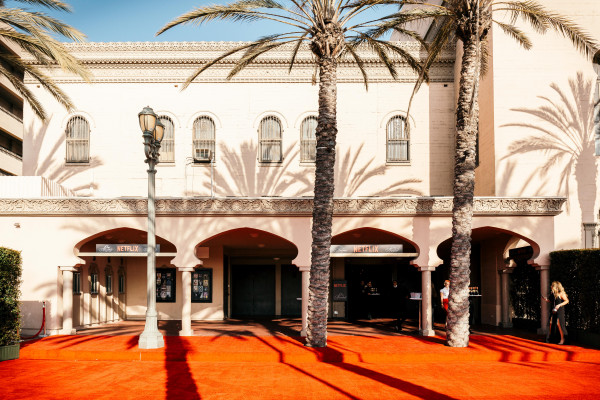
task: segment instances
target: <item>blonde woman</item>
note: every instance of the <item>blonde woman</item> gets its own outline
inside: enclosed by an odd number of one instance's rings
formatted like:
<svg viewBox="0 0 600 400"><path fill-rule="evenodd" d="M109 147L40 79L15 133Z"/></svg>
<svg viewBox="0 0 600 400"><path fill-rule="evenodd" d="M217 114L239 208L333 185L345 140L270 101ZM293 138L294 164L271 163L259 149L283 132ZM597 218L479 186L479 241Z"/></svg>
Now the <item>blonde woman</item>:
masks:
<svg viewBox="0 0 600 400"><path fill-rule="evenodd" d="M546 342L550 342L550 336L553 323L555 322L560 334L560 340L559 345L563 345L565 342L565 338L568 334L566 328L564 306L569 303L568 297L562 285L559 281L553 281L551 285L551 290L554 298L553 301L553 307L548 326L548 332L546 338ZM550 304L550 299L542 295L542 299Z"/></svg>

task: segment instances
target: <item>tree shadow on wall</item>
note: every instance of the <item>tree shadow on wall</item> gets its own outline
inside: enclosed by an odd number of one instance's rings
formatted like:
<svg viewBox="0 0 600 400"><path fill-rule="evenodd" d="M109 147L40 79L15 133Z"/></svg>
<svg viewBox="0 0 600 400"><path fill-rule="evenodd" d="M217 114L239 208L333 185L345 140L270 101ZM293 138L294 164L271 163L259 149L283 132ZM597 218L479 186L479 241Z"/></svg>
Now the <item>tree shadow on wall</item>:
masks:
<svg viewBox="0 0 600 400"><path fill-rule="evenodd" d="M350 149L338 158L335 165L335 197L350 197L355 196L360 187L368 182L367 181L377 176L384 175L387 169L387 165L374 166L375 156L371 157L367 162L362 165L358 165L358 159L365 144L361 144L358 149L353 151ZM416 189L404 186L413 183L419 183L423 181L417 179L405 179L393 183L381 189L370 192L367 196L422 195L422 192Z"/></svg>
<svg viewBox="0 0 600 400"><path fill-rule="evenodd" d="M56 142L46 151L43 145L49 143L43 139L48 137L46 133L52 117L36 133L31 126L25 132L31 132L33 137L30 141L31 145L29 159L36 160L32 170L23 174L37 176L41 176L62 185L71 178L84 172L90 171L104 164L101 158L97 156L91 157L89 163L75 164L70 167L66 167L65 160L55 156L62 153L66 155L66 134L60 135ZM90 180L89 184L75 187L64 185L75 192L88 189L97 189L98 185Z"/></svg>
<svg viewBox="0 0 600 400"><path fill-rule="evenodd" d="M262 165L257 159L258 151L257 144L247 141L241 144L238 150L225 144L219 146L222 161L225 168L214 170L214 180L216 192L223 195L258 197L263 196L278 196L288 191L289 186L299 182L301 187L294 190L292 196L299 196L311 189L311 181L307 176L290 174L288 171L293 160L297 160L299 150L294 150L294 144L283 150L281 163L266 164ZM210 183L204 183L205 188L210 189Z"/></svg>
<svg viewBox="0 0 600 400"><path fill-rule="evenodd" d="M302 166L298 168L292 163L299 163L299 151L297 143L291 144L283 153L283 160L280 164L272 165L261 165L257 160L258 149L256 144L251 142L243 142L238 150L225 144L220 145L221 160L226 166L220 171L214 169L214 182L216 186L216 192L221 195L225 194L254 197L261 196L289 197L312 196L314 185L314 166ZM374 166L375 156L360 166L358 160L363 147L363 144L357 150L349 149L338 157L335 166L335 197L350 197L356 195L359 189L370 180L380 175L385 175L386 165ZM417 179L404 179L368 193L369 196L413 195L421 195L423 192L406 185L422 182ZM204 187L210 190L210 182L205 182Z"/></svg>
<svg viewBox="0 0 600 400"><path fill-rule="evenodd" d="M518 127L531 129L538 132L526 138L514 141L508 148L509 153L501 159L509 161L509 169L514 168L514 163L509 159L513 156L541 152L547 159L541 168L533 169L525 184L533 182L536 177L550 177L556 167L563 168L560 172L557 191L567 195L572 191L570 178L574 176L583 221L593 218L598 182L597 161L595 156L594 125L594 81L584 79L583 73L579 72L576 77L569 79L569 91L562 90L555 82L551 84L552 96L537 96L544 101L540 107L511 109L516 112L523 113L536 118L537 122L520 122L503 125L503 127ZM570 207L568 198L566 207Z"/></svg>

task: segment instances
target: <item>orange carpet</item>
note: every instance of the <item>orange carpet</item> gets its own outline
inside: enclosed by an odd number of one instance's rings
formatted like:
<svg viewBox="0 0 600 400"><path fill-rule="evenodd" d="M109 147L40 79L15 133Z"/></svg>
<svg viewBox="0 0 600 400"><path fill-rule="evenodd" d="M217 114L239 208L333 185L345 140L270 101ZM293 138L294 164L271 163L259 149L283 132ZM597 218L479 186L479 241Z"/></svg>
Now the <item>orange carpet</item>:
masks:
<svg viewBox="0 0 600 400"><path fill-rule="evenodd" d="M22 344L21 359L0 362L0 400L30 399L200 399L207 400L264 399L271 400L337 399L376 400L399 399L485 400L528 399L596 399L600 377L600 351L573 346L549 345L516 337L500 336L471 336L470 348L458 349L445 346L442 338L366 336L334 336L329 338L327 350L305 348L299 339L280 336L256 337L165 337L165 349L139 350L136 336L55 336Z"/></svg>
<svg viewBox="0 0 600 400"><path fill-rule="evenodd" d="M328 338L328 347L321 349L308 348L303 345L303 339L284 336L267 336L179 337L165 336L165 348L152 350L142 350L137 347L138 336L53 336L22 344L20 359L98 360L111 361L152 361L255 362L358 362L402 362L409 363L465 361L573 361L600 362L600 351L574 346L558 346L506 335L471 335L469 348L451 348L444 345L444 339L440 337L384 336L332 336Z"/></svg>

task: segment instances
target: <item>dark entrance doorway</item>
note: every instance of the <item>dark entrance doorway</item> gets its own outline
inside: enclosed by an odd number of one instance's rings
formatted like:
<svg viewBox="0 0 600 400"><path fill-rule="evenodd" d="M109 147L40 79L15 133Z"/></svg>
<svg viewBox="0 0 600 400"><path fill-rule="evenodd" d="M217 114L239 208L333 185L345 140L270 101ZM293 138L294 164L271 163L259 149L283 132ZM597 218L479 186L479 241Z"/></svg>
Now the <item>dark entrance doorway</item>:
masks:
<svg viewBox="0 0 600 400"><path fill-rule="evenodd" d="M232 317L238 317L272 316L275 315L275 265L231 265L231 272L232 308Z"/></svg>
<svg viewBox="0 0 600 400"><path fill-rule="evenodd" d="M281 316L296 317L301 315L301 299L301 287L301 273L296 265L281 265Z"/></svg>
<svg viewBox="0 0 600 400"><path fill-rule="evenodd" d="M373 318L387 318L395 316L395 311L391 302L391 290L393 280L397 280L400 285L404 285L411 292L421 292L420 274L415 267L411 266L408 261L404 260L381 258L345 258L345 275L348 282L348 292L347 313L348 319L353 320ZM416 301L415 304L409 304L411 313L418 312ZM371 287L367 287L370 281Z"/></svg>

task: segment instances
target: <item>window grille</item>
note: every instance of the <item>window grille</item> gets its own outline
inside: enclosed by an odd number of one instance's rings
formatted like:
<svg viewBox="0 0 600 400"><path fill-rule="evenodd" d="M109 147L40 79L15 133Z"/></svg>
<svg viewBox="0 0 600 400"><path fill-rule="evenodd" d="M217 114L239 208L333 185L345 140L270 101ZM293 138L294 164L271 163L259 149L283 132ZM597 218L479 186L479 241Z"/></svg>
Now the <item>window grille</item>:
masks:
<svg viewBox="0 0 600 400"><path fill-rule="evenodd" d="M314 116L309 116L303 120L300 130L301 132L300 145L301 143L301 162L315 162L316 158L316 136L317 118Z"/></svg>
<svg viewBox="0 0 600 400"><path fill-rule="evenodd" d="M405 126L405 118L401 116L396 116L391 118L387 125L387 162L407 162L410 160L409 147L409 139L408 134L404 128Z"/></svg>
<svg viewBox="0 0 600 400"><path fill-rule="evenodd" d="M76 116L71 118L67 124L66 131L66 163L85 163L89 162L90 144L90 129L88 121L84 118L80 116Z"/></svg>
<svg viewBox="0 0 600 400"><path fill-rule="evenodd" d="M203 116L198 118L194 121L193 154L194 161L199 162L203 162L214 161L215 157L215 125L212 119L206 116Z"/></svg>
<svg viewBox="0 0 600 400"><path fill-rule="evenodd" d="M126 291L126 282L125 271L123 267L120 267L118 271L118 290L119 294L124 294Z"/></svg>
<svg viewBox="0 0 600 400"><path fill-rule="evenodd" d="M73 294L81 294L81 273L79 272L74 272L73 275Z"/></svg>
<svg viewBox="0 0 600 400"><path fill-rule="evenodd" d="M113 293L113 272L111 267L107 266L105 269L105 280L106 294L109 295Z"/></svg>
<svg viewBox="0 0 600 400"><path fill-rule="evenodd" d="M90 293L93 294L98 294L99 290L98 271L97 267L95 265L91 265L93 266L90 266L89 276L90 280L89 279L90 287Z"/></svg>
<svg viewBox="0 0 600 400"><path fill-rule="evenodd" d="M171 163L175 161L175 147L174 128L174 124L172 120L167 116L160 116L159 118L160 122L165 126L164 134L159 152L159 163Z"/></svg>
<svg viewBox="0 0 600 400"><path fill-rule="evenodd" d="M261 120L259 128L259 158L260 162L282 162L282 147L281 124L278 118L274 116L267 116Z"/></svg>

